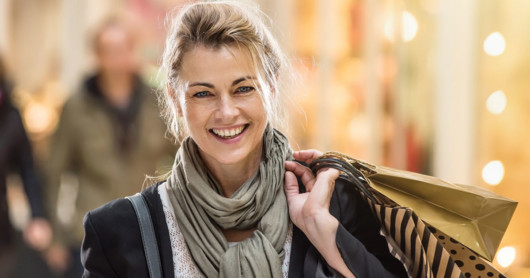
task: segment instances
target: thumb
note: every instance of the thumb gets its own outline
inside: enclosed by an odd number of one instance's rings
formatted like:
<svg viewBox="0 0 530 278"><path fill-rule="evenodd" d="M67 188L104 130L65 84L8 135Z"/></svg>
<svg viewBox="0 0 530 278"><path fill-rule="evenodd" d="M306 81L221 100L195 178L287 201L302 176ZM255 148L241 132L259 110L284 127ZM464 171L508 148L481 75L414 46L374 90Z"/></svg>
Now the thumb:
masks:
<svg viewBox="0 0 530 278"><path fill-rule="evenodd" d="M299 194L299 188L298 181L294 173L290 171L286 171L285 174L285 190L286 196L288 201Z"/></svg>

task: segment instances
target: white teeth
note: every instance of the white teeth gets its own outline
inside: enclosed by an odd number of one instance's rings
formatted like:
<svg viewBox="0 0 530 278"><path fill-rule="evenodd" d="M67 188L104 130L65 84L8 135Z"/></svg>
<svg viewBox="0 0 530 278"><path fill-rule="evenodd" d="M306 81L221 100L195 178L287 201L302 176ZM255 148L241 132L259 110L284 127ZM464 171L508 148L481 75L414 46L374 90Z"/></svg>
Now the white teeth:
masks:
<svg viewBox="0 0 530 278"><path fill-rule="evenodd" d="M225 138L230 138L234 137L238 135L243 131L244 127L245 126L241 126L237 128L227 129L212 129L213 133L214 133L219 136Z"/></svg>

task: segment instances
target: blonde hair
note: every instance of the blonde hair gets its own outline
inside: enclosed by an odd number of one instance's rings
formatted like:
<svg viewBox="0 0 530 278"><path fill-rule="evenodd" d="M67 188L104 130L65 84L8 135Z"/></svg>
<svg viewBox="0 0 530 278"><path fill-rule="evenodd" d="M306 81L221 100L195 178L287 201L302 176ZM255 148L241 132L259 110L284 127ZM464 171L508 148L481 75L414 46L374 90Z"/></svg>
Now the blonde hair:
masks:
<svg viewBox="0 0 530 278"><path fill-rule="evenodd" d="M254 66L258 74L259 89L267 115L268 121L274 126L282 126L286 123L285 112L282 108L279 90L282 80L288 72L289 63L277 43L264 23L268 18L254 6L230 1L206 1L190 4L180 9L177 15L168 17L170 26L163 55L162 68L165 72L168 84L175 94L183 96L184 85L179 78L183 57L187 52L199 45L215 49L228 46L236 46L249 52ZM167 88L159 93L159 101L162 108L162 112L171 134L178 140L182 139L184 124L178 118L176 97Z"/></svg>

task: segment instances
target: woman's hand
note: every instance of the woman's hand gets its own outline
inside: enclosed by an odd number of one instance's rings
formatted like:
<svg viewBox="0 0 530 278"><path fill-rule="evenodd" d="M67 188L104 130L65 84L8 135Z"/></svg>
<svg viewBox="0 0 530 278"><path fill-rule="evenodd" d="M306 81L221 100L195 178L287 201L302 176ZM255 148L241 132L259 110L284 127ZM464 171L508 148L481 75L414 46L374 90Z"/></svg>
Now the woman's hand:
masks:
<svg viewBox="0 0 530 278"><path fill-rule="evenodd" d="M335 180L340 173L334 169L327 169L320 171L316 178L309 168L292 161L285 162L286 169L285 180L285 188L289 209L289 213L292 220L304 233L312 232L313 225L316 220L326 219L331 218L335 219L329 212L329 206L334 186ZM300 193L297 177L300 177L306 189L306 193Z"/></svg>
<svg viewBox="0 0 530 278"><path fill-rule="evenodd" d="M335 182L339 175L339 171L331 168L320 170L315 177L309 168L292 161L285 162L286 169L285 180L285 188L289 209L289 214L291 219L296 226L301 229L311 242L325 259L329 265L346 277L354 277L345 264L339 252L335 241L337 229L339 224L338 220L329 213L330 202L334 188ZM294 157L299 160L309 163L322 154L318 151L312 150L294 153ZM306 189L306 193L300 193L297 178L300 177Z"/></svg>

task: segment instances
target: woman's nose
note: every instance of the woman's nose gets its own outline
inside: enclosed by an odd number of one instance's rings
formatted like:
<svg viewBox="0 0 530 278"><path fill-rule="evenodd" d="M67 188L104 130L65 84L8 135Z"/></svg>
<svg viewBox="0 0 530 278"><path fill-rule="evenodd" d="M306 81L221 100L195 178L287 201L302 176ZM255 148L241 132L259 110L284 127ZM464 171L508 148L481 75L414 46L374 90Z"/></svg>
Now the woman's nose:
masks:
<svg viewBox="0 0 530 278"><path fill-rule="evenodd" d="M220 97L219 109L217 110L218 112L218 116L224 118L228 118L237 116L239 114L239 110L236 101L230 96L225 96L227 95Z"/></svg>

